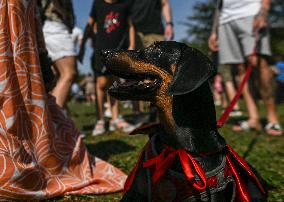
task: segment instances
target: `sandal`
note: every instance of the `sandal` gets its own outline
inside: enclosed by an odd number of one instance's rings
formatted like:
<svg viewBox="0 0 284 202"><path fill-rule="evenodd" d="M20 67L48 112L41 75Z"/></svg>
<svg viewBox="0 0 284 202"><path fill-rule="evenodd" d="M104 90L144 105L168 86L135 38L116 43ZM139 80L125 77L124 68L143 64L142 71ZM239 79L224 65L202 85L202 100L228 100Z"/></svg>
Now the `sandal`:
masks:
<svg viewBox="0 0 284 202"><path fill-rule="evenodd" d="M269 123L265 126L265 130L268 135L275 136L281 136L283 134L283 130L281 126L279 125L281 124L275 123Z"/></svg>
<svg viewBox="0 0 284 202"><path fill-rule="evenodd" d="M261 123L258 123L252 126L253 125L250 125L249 121L245 120L247 121L240 121L238 124L234 125L233 124L232 130L235 132L239 132L250 131L254 130L256 131L260 131L262 128L260 124Z"/></svg>

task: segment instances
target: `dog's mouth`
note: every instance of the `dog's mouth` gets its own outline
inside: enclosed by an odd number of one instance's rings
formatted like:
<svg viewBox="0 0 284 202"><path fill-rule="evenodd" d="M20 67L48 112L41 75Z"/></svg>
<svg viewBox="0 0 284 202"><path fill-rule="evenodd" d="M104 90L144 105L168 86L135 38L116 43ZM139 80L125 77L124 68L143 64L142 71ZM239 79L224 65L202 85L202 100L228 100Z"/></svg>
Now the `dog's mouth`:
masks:
<svg viewBox="0 0 284 202"><path fill-rule="evenodd" d="M129 74L126 76L121 75L121 71L120 73L120 78L124 78L124 80L122 81L115 81L109 89L109 93L113 96L122 99L141 99L141 97L149 95L153 95L155 91L158 87L160 83L159 79L152 76L148 76L148 77L140 75L135 75L129 76Z"/></svg>
<svg viewBox="0 0 284 202"><path fill-rule="evenodd" d="M146 65L142 63L136 59L140 57L137 51L110 51L112 50L103 52L103 62L106 66L109 73L124 80L123 82L119 81L114 82L112 86L109 89L109 94L114 97L121 100L142 100L151 101L156 94L157 89L159 88L162 82L161 77L152 70Z"/></svg>
<svg viewBox="0 0 284 202"><path fill-rule="evenodd" d="M130 90L139 91L148 91L156 87L157 87L158 81L158 79L157 79L147 78L149 79L139 80L129 80L129 79L122 81L115 81L110 88L110 90L115 91L113 90L120 91L126 91Z"/></svg>

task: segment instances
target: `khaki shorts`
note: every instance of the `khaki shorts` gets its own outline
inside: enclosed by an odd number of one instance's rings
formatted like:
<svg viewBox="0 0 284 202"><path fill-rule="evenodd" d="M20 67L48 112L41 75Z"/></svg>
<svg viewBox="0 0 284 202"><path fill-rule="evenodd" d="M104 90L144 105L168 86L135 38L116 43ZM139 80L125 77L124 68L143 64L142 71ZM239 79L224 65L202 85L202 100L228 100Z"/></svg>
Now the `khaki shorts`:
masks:
<svg viewBox="0 0 284 202"><path fill-rule="evenodd" d="M149 46L156 41L164 41L165 39L164 35L156 34L144 34L140 32L137 33L136 41L136 45L137 49L144 48L145 48Z"/></svg>
<svg viewBox="0 0 284 202"><path fill-rule="evenodd" d="M220 64L219 63L218 69L218 73L221 75L223 83L224 82L233 81L232 71L231 67L232 69L232 65Z"/></svg>
<svg viewBox="0 0 284 202"><path fill-rule="evenodd" d="M253 24L254 16L249 16L251 17L247 17L231 21L227 23L223 24L219 26L219 64L240 64L245 62L245 57L252 55L254 49L255 43L255 37L253 33ZM262 31L258 49L257 52L262 55L271 55L270 44L269 33L268 29Z"/></svg>

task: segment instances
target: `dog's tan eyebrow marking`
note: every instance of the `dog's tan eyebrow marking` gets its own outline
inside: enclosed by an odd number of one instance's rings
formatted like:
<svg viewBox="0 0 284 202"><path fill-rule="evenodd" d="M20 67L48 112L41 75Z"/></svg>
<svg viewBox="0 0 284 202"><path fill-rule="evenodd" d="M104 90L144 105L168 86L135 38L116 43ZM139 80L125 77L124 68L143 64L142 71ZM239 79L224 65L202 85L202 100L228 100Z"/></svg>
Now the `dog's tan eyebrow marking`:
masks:
<svg viewBox="0 0 284 202"><path fill-rule="evenodd" d="M176 72L177 65L176 64L172 64L171 66L171 70L173 74Z"/></svg>
<svg viewBox="0 0 284 202"><path fill-rule="evenodd" d="M159 75L165 79L165 81L170 82L172 81L173 77L168 72L164 70L160 67L157 66L153 64L147 63L143 61L137 60L127 55L127 53L123 53L119 54L119 60L126 62L130 64L131 63L133 64L132 68L139 72L140 70L145 71L143 72L144 74L146 70L147 71L158 74Z"/></svg>

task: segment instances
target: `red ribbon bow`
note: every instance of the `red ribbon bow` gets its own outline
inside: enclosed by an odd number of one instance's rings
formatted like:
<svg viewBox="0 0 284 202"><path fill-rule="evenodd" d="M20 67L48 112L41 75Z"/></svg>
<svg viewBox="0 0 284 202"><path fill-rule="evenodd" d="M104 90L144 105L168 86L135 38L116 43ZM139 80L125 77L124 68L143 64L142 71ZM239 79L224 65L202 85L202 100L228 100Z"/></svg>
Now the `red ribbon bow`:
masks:
<svg viewBox="0 0 284 202"><path fill-rule="evenodd" d="M201 191L205 189L207 185L206 176L203 170L196 160L188 153L183 149L178 149L176 150L170 147L166 147L159 155L143 163L143 167L146 168L150 167L155 166L155 170L153 175L152 178L153 183L156 183L167 171L170 168L174 161L176 156L178 155L184 172L187 178L190 182L193 182L193 185L196 189ZM195 180L194 171L196 172L200 179L201 183L199 183Z"/></svg>

